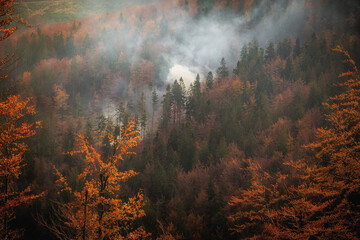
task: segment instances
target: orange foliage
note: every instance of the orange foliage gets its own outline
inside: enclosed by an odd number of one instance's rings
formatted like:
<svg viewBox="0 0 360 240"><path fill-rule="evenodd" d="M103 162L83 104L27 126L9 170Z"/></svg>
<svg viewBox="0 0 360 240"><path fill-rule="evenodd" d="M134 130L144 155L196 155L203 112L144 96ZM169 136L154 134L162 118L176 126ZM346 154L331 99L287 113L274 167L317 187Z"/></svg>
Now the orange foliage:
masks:
<svg viewBox="0 0 360 240"><path fill-rule="evenodd" d="M274 225L277 225L274 218L276 214L276 206L280 205L284 199L282 192L284 189L284 182L285 176L280 174L271 175L260 167L260 165L252 160L243 160L243 166L245 166L242 171L246 179L250 177L250 187L243 189L238 196L233 196L229 202L231 208L234 213L229 216L229 220L234 224L232 230L240 235L242 239L282 239L279 230L273 232Z"/></svg>
<svg viewBox="0 0 360 240"><path fill-rule="evenodd" d="M55 109L61 111L66 111L68 108L68 104L67 102L69 98L69 94L67 94L63 86L61 85L54 84L53 88L54 94L54 99Z"/></svg>
<svg viewBox="0 0 360 240"><path fill-rule="evenodd" d="M30 193L31 189L30 186L22 191L16 190L15 182L19 177L21 170L25 165L23 157L28 148L28 147L23 141L35 134L35 129L40 126L40 123L32 124L28 123L24 120L26 116L35 114L34 106L30 102L29 98L23 99L16 95L11 95L4 101L0 103L0 181L0 216L1 220L0 229L0 239L8 239L9 236L15 237L19 237L17 231L11 230L8 227L8 222L14 218L14 208L23 204L28 203L41 195L34 195Z"/></svg>
<svg viewBox="0 0 360 240"><path fill-rule="evenodd" d="M26 117L35 114L35 106L31 104L29 98L22 98L18 95L9 95L5 92L2 97L0 104L0 239L15 239L21 237L20 231L9 229L9 222L15 218L14 209L19 206L28 203L37 198L43 194L37 195L31 194L31 187L29 186L24 190L19 190L16 185L16 181L20 176L22 167L26 165L24 162L24 153L28 150L28 146L23 141L36 133L35 129L40 126L40 122L33 124L26 122ZM14 8L15 3L14 0L1 0L0 9L0 42L10 37L18 28L17 24L28 24L22 19L15 15ZM0 76L0 80L5 80L8 75L7 69L17 60L14 53L6 56L0 59L0 70L6 72Z"/></svg>
<svg viewBox="0 0 360 240"><path fill-rule="evenodd" d="M65 176L56 170L58 178L57 183L62 186L62 190L70 193L72 197L71 201L60 206L60 214L65 226L59 227L52 226L51 228L59 238L64 239L68 238L75 239L145 239L149 237L143 227L136 227L133 222L146 215L143 209L144 203L144 197L141 191L134 197L125 202L119 198L121 183L138 174L132 170L121 172L118 170L119 164L127 155L135 153L129 151L141 140L135 128L135 120L132 120L123 130L120 138L109 134L101 133L110 141L112 148L112 153L107 157L102 156L87 140L84 136L78 135L75 149L68 154L75 156L80 156L83 162L83 167L82 172L77 178L78 188L71 188ZM63 229L70 229L71 235Z"/></svg>
<svg viewBox="0 0 360 240"><path fill-rule="evenodd" d="M260 239L359 239L360 203L360 153L359 149L360 115L360 80L359 73L355 64L348 53L339 46L333 50L342 53L345 57L344 61L350 65L350 70L342 74L338 77L348 77L348 81L338 84L346 89L343 93L331 98L324 105L329 112L326 117L329 126L318 129L315 142L305 147L315 152L315 159L304 159L296 161L291 160L285 163L297 176L293 181L293 185L285 184L284 180L291 177L279 174L269 174L250 160L247 169L251 178L251 187L242 190L238 195L233 197L229 203L231 207L236 209L235 214L231 214L229 219L234 225L233 231L239 233L243 238Z"/></svg>

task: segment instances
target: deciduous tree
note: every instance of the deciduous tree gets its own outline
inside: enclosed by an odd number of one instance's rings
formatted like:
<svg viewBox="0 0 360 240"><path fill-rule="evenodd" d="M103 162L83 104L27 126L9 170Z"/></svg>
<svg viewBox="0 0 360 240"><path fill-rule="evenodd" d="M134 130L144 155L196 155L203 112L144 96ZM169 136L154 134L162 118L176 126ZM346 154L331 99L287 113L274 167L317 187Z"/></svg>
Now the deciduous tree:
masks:
<svg viewBox="0 0 360 240"><path fill-rule="evenodd" d="M24 98L19 95L10 94L7 90L2 89L0 104L0 239L15 239L21 237L21 230L10 229L9 222L15 218L14 210L17 207L30 202L40 196L31 193L31 186L26 187L23 191L17 185L17 181L21 173L22 169L26 164L24 161L24 153L28 150L28 146L24 141L36 133L35 129L40 126L40 122L29 123L26 118L35 114L35 107L31 102L30 98ZM26 22L16 15L14 8L15 0L1 0L0 5L0 42L10 37L18 28L17 23L26 24ZM8 76L8 68L14 63L15 57L15 52L0 59L0 71L1 69L0 81L5 80Z"/></svg>
<svg viewBox="0 0 360 240"><path fill-rule="evenodd" d="M57 183L61 186L61 190L70 193L70 201L59 205L58 218L61 222L54 220L53 224L47 224L50 229L61 239L146 239L149 235L142 226L139 226L134 222L146 215L143 209L145 203L143 195L141 191L135 196L124 201L120 198L121 190L121 184L137 174L132 170L124 172L119 171L119 164L130 154L135 154L130 150L137 145L140 138L135 128L135 120L133 119L125 128L121 130L121 137L116 137L109 133L103 133L104 137L108 138L111 146L111 153L106 157L102 156L96 148L90 145L87 139L81 135L77 136L75 149L68 154L80 157L83 163L82 173L77 178L78 187L72 187L66 177L56 169L58 178Z"/></svg>

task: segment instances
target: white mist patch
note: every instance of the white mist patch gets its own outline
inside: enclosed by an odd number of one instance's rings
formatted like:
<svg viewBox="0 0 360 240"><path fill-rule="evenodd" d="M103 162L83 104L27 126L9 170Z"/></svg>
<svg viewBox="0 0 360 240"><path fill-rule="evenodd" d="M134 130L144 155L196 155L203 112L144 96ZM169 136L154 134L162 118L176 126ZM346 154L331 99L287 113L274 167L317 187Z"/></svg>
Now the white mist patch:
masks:
<svg viewBox="0 0 360 240"><path fill-rule="evenodd" d="M186 86L188 87L190 84L190 83L194 82L197 74L197 72L193 71L188 67L182 65L176 64L175 64L169 69L169 73L167 77L167 81L170 83L172 83L175 81L173 80L178 80L182 77Z"/></svg>

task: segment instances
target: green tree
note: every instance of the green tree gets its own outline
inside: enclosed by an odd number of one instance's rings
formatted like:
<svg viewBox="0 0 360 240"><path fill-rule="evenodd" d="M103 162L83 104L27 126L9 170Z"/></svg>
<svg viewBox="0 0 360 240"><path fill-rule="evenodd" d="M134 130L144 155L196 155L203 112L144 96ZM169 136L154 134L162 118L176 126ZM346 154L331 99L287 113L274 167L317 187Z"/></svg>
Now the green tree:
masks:
<svg viewBox="0 0 360 240"><path fill-rule="evenodd" d="M217 70L217 77L218 75L219 79L223 79L228 77L229 76L229 72L227 66L226 67L226 62L224 58L222 58L220 63L220 67Z"/></svg>
<svg viewBox="0 0 360 240"><path fill-rule="evenodd" d="M213 88L214 81L212 72L210 71L207 76L206 81L206 89L208 90Z"/></svg>
<svg viewBox="0 0 360 240"><path fill-rule="evenodd" d="M293 50L293 57L295 58L300 55L301 51L300 39L298 38L296 38L296 41L295 46Z"/></svg>
<svg viewBox="0 0 360 240"><path fill-rule="evenodd" d="M181 165L183 169L187 172L191 170L195 164L195 154L196 148L194 143L195 139L192 128L188 123L182 130L179 137L179 150Z"/></svg>
<svg viewBox="0 0 360 240"><path fill-rule="evenodd" d="M137 104L137 117L139 120L141 131L140 130L140 135L143 137L146 131L147 119L147 115L146 98L144 92L142 92Z"/></svg>
<svg viewBox="0 0 360 240"><path fill-rule="evenodd" d="M160 126L163 131L167 131L169 126L169 123L171 119L171 111L173 99L172 100L171 87L169 84L166 89L166 92L163 97L162 106L162 112Z"/></svg>
<svg viewBox="0 0 360 240"><path fill-rule="evenodd" d="M199 17L203 15L208 15L213 8L214 6L215 1L213 0L198 0L197 3L198 7L197 12L197 16Z"/></svg>
<svg viewBox="0 0 360 240"><path fill-rule="evenodd" d="M177 82L179 81L175 80L171 90L172 91L173 103L173 110L174 118L173 116L174 126L177 121L180 126L181 120L181 114L183 110L184 106L184 99L182 86Z"/></svg>
<svg viewBox="0 0 360 240"><path fill-rule="evenodd" d="M271 41L266 49L265 54L265 59L268 61L273 60L271 59L275 58L275 54L274 43L272 42Z"/></svg>
<svg viewBox="0 0 360 240"><path fill-rule="evenodd" d="M154 129L154 119L155 109L157 108L158 100L158 96L157 92L155 88L153 88L152 95L152 128L151 130L153 133Z"/></svg>

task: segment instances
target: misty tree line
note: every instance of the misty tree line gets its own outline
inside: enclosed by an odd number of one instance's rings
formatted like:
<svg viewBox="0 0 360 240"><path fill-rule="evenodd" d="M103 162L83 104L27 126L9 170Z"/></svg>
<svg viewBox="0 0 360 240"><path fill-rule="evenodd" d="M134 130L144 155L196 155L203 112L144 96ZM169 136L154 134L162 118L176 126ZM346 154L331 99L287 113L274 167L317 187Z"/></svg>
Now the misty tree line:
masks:
<svg viewBox="0 0 360 240"><path fill-rule="evenodd" d="M240 59L231 73L227 66L225 59L221 60L215 76L210 72L202 82L198 75L187 91L181 78L167 87L162 102L162 113L158 130L152 141L144 145L142 153L126 162L126 168L135 169L145 174L130 183L134 188L145 186L145 191L151 202L149 212L144 223L152 229L157 229L158 223L150 219L162 219L164 224L170 222L168 234L174 236L178 234L187 239L204 239L215 238L232 239L259 234L261 230L261 224L257 227L249 229L245 233L233 234L231 222L228 217L232 211L227 203L239 187L245 189L250 186L250 176L246 174L248 162L232 162L236 159L248 158L258 163L273 176L289 171L283 164L291 159L298 159L311 156L302 146L312 141L317 128L322 125L321 111L325 111L322 104L328 98L342 92L336 85L338 72L346 71L340 63L342 59L328 48L325 40L314 35L301 45L299 40L285 39L277 44L271 42L263 50L256 41L251 42L243 47ZM349 44L349 48L356 52L358 46ZM331 41L338 42L335 36ZM156 233L161 235L162 228Z"/></svg>
<svg viewBox="0 0 360 240"><path fill-rule="evenodd" d="M33 183L36 195L47 191L45 196L36 200L31 206L18 209L12 226L22 226L26 229L25 236L40 235L51 240L54 236L30 217L39 213L46 219L52 219L54 213L50 203L59 200L69 200L69 195L63 193L60 197L54 183L58 178L53 172L53 165L66 177L68 184L76 190L79 186L77 180L84 167L81 157L70 154L76 146L78 133L82 133L88 143L97 146L104 159L113 155L114 144L110 136L118 136L135 116L143 142L134 150L139 154L129 156L117 169L122 171L133 170L140 173L123 186L122 199L126 199L143 189L146 206L135 226L142 226L155 237L174 239L236 239L257 236L268 236L269 219L262 215L266 210L279 211L282 197L291 202L282 186L297 186L301 179L285 164L293 160L307 159L311 162L316 162L314 155L302 147L313 142L318 128L325 125L325 116L330 112L321 104L327 99L344 91L336 84L340 81L337 76L348 69L341 64L342 57L333 53L331 49L341 43L355 56L354 60L358 62L359 44L338 33L326 38L315 32L308 40L286 39L261 46L256 40L244 45L238 55L238 61L230 64L226 58L219 59L219 66L201 79L199 73L188 88L181 78L166 86L160 81L163 68L168 68L164 59L159 56L156 41L150 40L134 53L120 46L112 50L104 47L115 32L105 28L94 36L77 32L85 32L79 21L67 26L68 34L50 33L45 30L38 30L19 38L14 46L9 41L7 49L21 49L25 54L9 77L15 79L17 84L6 87L33 98L37 105L37 115L28 117L42 120L42 128L28 141L29 149L25 156L28 162L20 179L20 184ZM335 231L326 236L359 236L356 220L351 223L345 220L344 234ZM345 199L354 210L347 213L352 217L357 213L356 190ZM198 1L204 15L214 7L214 2ZM251 221L240 214L257 209L256 221ZM162 20L162 28L153 28L155 24L148 24L148 31L166 32L167 25ZM310 237L323 238L327 232L321 224L316 235ZM253 192L261 204L251 199L248 203L242 199ZM131 21L115 13L116 22ZM320 218L322 214L316 213L313 218L306 218L309 223ZM132 38L124 33L123 45ZM79 206L84 207L88 201L83 198ZM140 29L132 28L134 34L139 34ZM331 210L332 205L327 210L334 215L339 213ZM99 131L109 137L98 137ZM323 165L329 163L325 155ZM263 187L264 191L258 191L257 186ZM145 21L137 17L134 22ZM254 222L256 226L245 225ZM247 231L240 231L244 225ZM296 227L288 228L295 231Z"/></svg>
<svg viewBox="0 0 360 240"><path fill-rule="evenodd" d="M340 91L334 84L338 81L335 74L342 71L342 66L336 63L341 60L329 50L325 40L314 35L302 45L298 40L285 39L277 44L271 42L263 49L256 40L243 46L235 69L230 70L224 58L220 60L216 73L209 72L203 80L199 75L187 89L182 78L167 86L162 97L156 89L147 85L137 90L139 96L137 101L130 99L126 102L120 102L115 111L108 114L94 90L99 88L107 82L94 83L88 86L94 94L88 108L93 115L93 119L82 117L86 110L81 108L82 104L72 104L71 100L75 91L86 91L81 84L75 89L70 83L79 81L77 58L64 61L64 66L69 66L70 86L63 85L55 90L47 83L33 85L34 95L38 97L39 116L44 120L44 125L31 145L31 149L38 149L28 156L36 156L29 165L39 170L37 177L31 174L31 170L24 174L24 179L30 179L40 186L47 168L41 160L51 158L69 174L68 179L75 179L78 160L68 155L62 156L60 152L72 151L75 143L76 132L83 131L90 142L102 141L102 151L106 154L111 148L108 139L98 140L92 132L100 130L118 135L119 131L135 116L145 142L140 149L141 153L128 159L122 167L126 169L134 169L142 174L129 181L131 193L142 187L149 201L142 224L156 235L164 234L164 229L160 228L159 221L163 224L169 223L167 234L182 236L191 239L207 239L211 237L230 239L237 239L238 235L232 233L228 217L231 212L227 203L236 189L250 184L242 174L244 166L231 165L231 158L253 158L260 162L274 174L282 169L282 162L289 158L302 156L301 145L312 139L315 131L314 126L320 126L320 110L324 100ZM52 91L59 96L54 106L52 102L45 103ZM62 133L51 132L51 128L65 124L67 129ZM50 72L42 71L42 76L49 74L47 79L53 78ZM355 45L348 44L351 51L358 51ZM52 180L45 176L45 182L50 184ZM56 193L51 190L49 198ZM43 189L52 189L46 185ZM333 42L339 41L334 37ZM61 140L59 146L58 135Z"/></svg>

